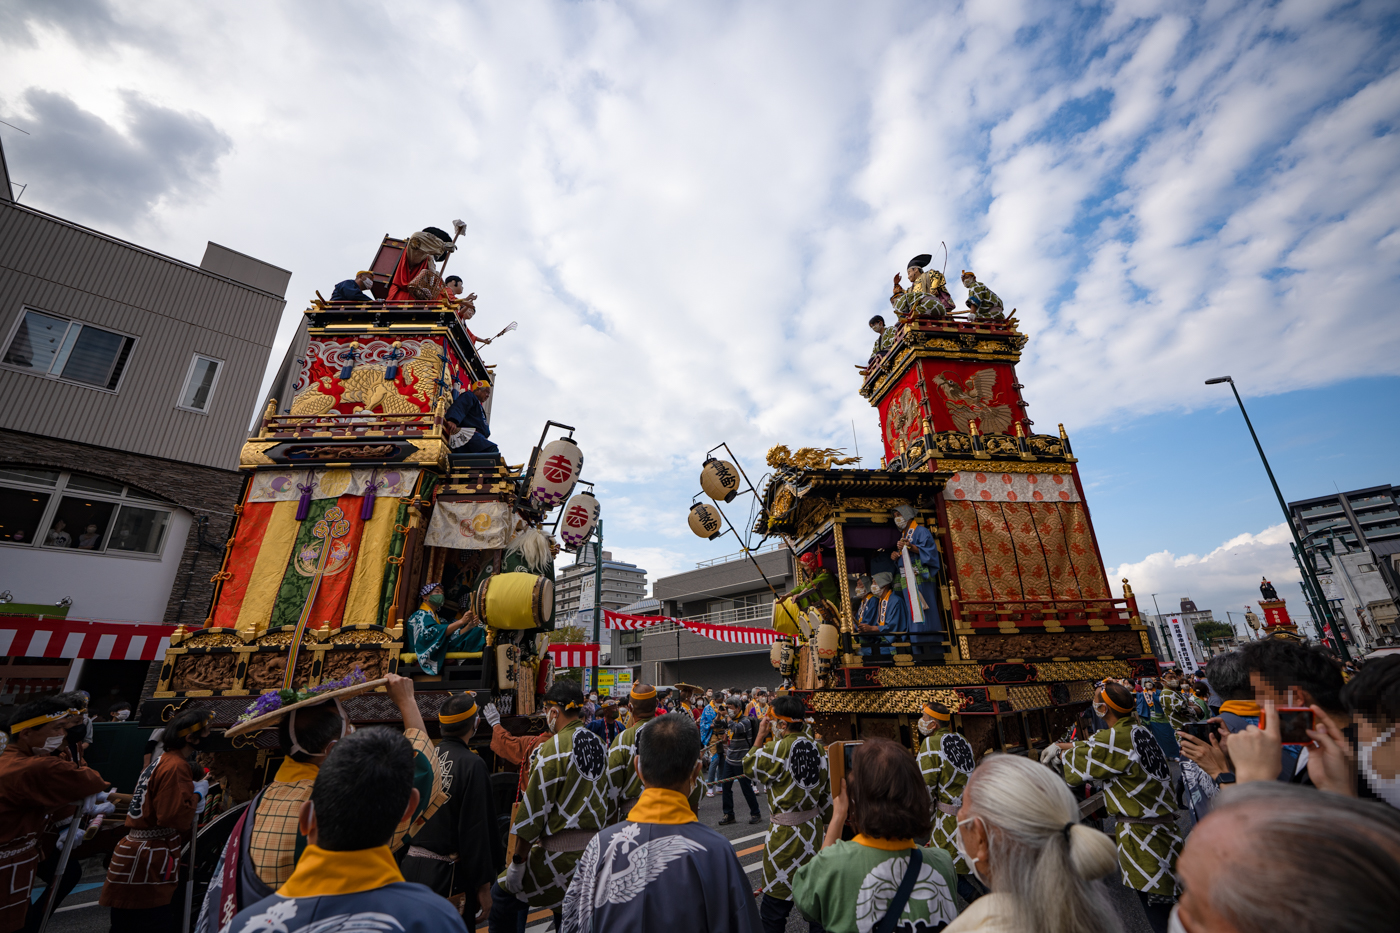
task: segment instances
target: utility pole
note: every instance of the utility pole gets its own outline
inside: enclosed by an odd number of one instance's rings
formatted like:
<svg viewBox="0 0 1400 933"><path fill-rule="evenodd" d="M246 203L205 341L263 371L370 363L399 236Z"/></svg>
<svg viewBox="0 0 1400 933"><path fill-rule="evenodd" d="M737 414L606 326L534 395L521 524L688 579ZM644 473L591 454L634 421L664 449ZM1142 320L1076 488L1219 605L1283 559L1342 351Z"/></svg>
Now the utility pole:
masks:
<svg viewBox="0 0 1400 933"><path fill-rule="evenodd" d="M596 536L593 543L595 560L595 585L593 613L593 625L592 640L599 648L592 681L594 690L598 689L599 668L601 664L601 644L602 602L601 598L603 555L602 547L603 541L603 523L600 518L593 529Z"/></svg>
<svg viewBox="0 0 1400 933"><path fill-rule="evenodd" d="M1253 427L1234 381L1229 375L1205 380L1206 385L1229 383L1248 428L1284 516L1286 524L1294 540L1295 556L1299 561L1304 577L1310 581L1313 591L1320 595L1322 591L1310 562L1302 559L1306 553L1292 516L1282 495L1257 435ZM1351 660L1350 654L1342 638L1337 624L1332 615L1330 605L1322 599L1320 608L1332 634L1333 644L1343 662Z"/></svg>

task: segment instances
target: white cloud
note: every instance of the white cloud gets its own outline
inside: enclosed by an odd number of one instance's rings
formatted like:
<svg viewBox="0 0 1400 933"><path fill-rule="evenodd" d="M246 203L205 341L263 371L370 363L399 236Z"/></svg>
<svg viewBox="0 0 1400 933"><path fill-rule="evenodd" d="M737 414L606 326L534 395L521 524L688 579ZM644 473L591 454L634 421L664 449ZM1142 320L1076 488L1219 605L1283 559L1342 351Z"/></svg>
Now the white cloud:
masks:
<svg viewBox="0 0 1400 933"><path fill-rule="evenodd" d="M1219 620L1226 621L1226 610L1240 616L1248 605L1258 614L1259 584L1263 577L1273 582L1280 596L1288 601L1290 614L1299 624L1306 624L1308 612L1299 584L1301 577L1290 549L1292 538L1285 524L1279 523L1256 534L1246 533L1234 537L1205 555L1190 554L1178 556L1166 550L1148 555L1140 561L1123 564L1109 574L1116 590L1120 580L1127 577L1137 596L1140 611L1153 613L1152 592L1157 594L1157 604L1163 613L1178 611L1181 597L1191 597L1200 609L1212 609Z"/></svg>
<svg viewBox="0 0 1400 933"><path fill-rule="evenodd" d="M1018 313L1032 339L1019 374L1042 430L1221 402L1200 379L1230 371L1249 392L1279 391L1400 370L1400 336L1384 299L1399 286L1400 79L1384 3L1206 4L1137 0L1093 11L1065 4L979 3L962 6L807 4L802 11L752 4L386 4L367 1L310 8L277 4L93 6L69 20L10 12L0 43L0 116L42 136L47 129L26 102L35 87L119 127L131 93L177 114L201 114L233 143L207 192L142 207L113 232L196 262L209 238L293 270L289 310L366 263L380 238L463 217L471 227L452 266L480 296L479 330L522 324L486 352L501 376L492 433L514 463L524 458L547 417L578 426L591 478L608 484L624 542L676 541L676 553L703 560L716 548L689 540L683 524L703 450L726 439L753 471L771 443L849 445L852 419L867 459L878 456L878 428L851 369L869 349L865 319L886 307L890 277L910 255L948 243L950 270L974 267ZM47 179L26 137L5 131L12 178L31 184L24 201L87 220Z"/></svg>

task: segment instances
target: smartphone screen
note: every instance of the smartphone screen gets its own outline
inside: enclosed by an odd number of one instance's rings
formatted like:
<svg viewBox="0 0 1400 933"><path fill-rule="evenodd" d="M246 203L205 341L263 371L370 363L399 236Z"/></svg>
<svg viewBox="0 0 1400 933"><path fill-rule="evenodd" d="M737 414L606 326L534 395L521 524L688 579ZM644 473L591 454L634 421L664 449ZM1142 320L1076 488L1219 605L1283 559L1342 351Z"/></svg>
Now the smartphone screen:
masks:
<svg viewBox="0 0 1400 933"><path fill-rule="evenodd" d="M1307 734L1307 730L1313 728L1314 722L1314 714L1310 708L1279 708L1277 712L1279 719L1279 729L1282 745L1310 745L1312 741ZM1261 715L1261 728L1265 724Z"/></svg>
<svg viewBox="0 0 1400 933"><path fill-rule="evenodd" d="M1211 735L1218 736L1220 731L1220 722L1189 722L1182 725L1181 731L1209 745Z"/></svg>

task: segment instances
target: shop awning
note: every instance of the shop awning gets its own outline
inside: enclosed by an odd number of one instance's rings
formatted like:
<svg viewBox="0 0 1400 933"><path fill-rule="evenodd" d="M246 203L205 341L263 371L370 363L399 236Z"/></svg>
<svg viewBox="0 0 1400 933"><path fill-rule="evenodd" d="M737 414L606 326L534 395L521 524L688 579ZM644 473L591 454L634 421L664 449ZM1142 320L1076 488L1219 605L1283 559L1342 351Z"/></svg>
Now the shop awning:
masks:
<svg viewBox="0 0 1400 933"><path fill-rule="evenodd" d="M594 667L598 666L599 651L600 646L596 644L568 644L561 643L548 645L547 651L555 667L560 668Z"/></svg>
<svg viewBox="0 0 1400 933"><path fill-rule="evenodd" d="M0 616L0 655L15 657L41 657L70 659L133 660L149 661L163 658L174 625L113 621L88 621L37 616Z"/></svg>

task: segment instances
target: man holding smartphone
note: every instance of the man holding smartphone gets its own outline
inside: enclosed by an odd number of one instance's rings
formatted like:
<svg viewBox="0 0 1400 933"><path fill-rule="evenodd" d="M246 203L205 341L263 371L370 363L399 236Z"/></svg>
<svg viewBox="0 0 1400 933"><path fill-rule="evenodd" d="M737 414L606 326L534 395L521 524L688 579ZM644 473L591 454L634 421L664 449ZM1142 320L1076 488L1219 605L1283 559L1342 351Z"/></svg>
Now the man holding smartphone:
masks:
<svg viewBox="0 0 1400 933"><path fill-rule="evenodd" d="M751 811L750 824L760 823L762 817L753 785L744 772L744 760L753 744L758 727L756 719L744 714L744 702L741 696L735 695L726 700L730 713L726 734L727 745L720 778L723 783L721 796L724 815L717 825L727 825L736 822L733 795L733 784L738 782Z"/></svg>

